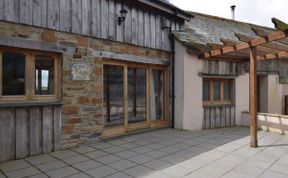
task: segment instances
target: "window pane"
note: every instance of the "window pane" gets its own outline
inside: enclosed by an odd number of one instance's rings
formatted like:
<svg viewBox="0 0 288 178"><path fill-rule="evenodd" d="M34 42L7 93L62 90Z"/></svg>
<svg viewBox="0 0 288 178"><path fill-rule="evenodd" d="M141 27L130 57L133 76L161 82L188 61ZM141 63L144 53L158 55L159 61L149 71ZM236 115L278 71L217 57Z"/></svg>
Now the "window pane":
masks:
<svg viewBox="0 0 288 178"><path fill-rule="evenodd" d="M151 90L151 119L153 120L157 120L164 119L164 81L164 71L162 70L153 69L152 71Z"/></svg>
<svg viewBox="0 0 288 178"><path fill-rule="evenodd" d="M210 80L204 80L203 83L203 101L209 101L210 99Z"/></svg>
<svg viewBox="0 0 288 178"><path fill-rule="evenodd" d="M122 125L124 124L124 96L123 91L124 93L123 76L123 67L120 66L104 65L104 106L103 104L104 110L105 125L106 127Z"/></svg>
<svg viewBox="0 0 288 178"><path fill-rule="evenodd" d="M230 86L231 88L230 81L229 80L225 80L224 82L223 80L223 88L224 96L224 100L231 100L231 90Z"/></svg>
<svg viewBox="0 0 288 178"><path fill-rule="evenodd" d="M54 93L54 64L53 59L54 58L37 56L36 58L35 56L35 91L36 95L53 95Z"/></svg>
<svg viewBox="0 0 288 178"><path fill-rule="evenodd" d="M130 123L141 122L146 121L146 69L134 68L128 68L128 123Z"/></svg>
<svg viewBox="0 0 288 178"><path fill-rule="evenodd" d="M214 80L213 83L213 90L214 88L213 99L215 101L219 101L220 99L220 81L218 80Z"/></svg>
<svg viewBox="0 0 288 178"><path fill-rule="evenodd" d="M16 53L4 52L2 55L2 66L3 74L2 72L3 90L3 95L25 95L25 57L24 55L20 53Z"/></svg>

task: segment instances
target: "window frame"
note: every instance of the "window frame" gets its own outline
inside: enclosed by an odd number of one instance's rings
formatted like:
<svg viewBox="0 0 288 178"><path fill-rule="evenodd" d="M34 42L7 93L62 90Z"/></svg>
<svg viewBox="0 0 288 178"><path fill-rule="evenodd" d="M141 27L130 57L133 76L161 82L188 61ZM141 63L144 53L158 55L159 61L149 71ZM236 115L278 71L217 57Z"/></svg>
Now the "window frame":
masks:
<svg viewBox="0 0 288 178"><path fill-rule="evenodd" d="M234 103L233 96L233 87L234 79L220 78L203 78L203 83L204 84L204 81L208 81L210 86L209 87L209 100L204 100L203 95L202 97L203 105L231 105ZM219 90L220 100L214 100L214 82L217 81L218 81L220 86ZM229 100L225 100L224 97L224 81L228 81L229 85L229 95L230 99ZM202 86L202 92L204 92L204 85L203 85Z"/></svg>
<svg viewBox="0 0 288 178"><path fill-rule="evenodd" d="M62 82L61 73L61 65L60 54L53 53L47 52L43 52L17 48L7 47L0 46L0 104L11 103L20 103L43 102L56 102L61 101L62 94L61 91L61 80ZM2 79L3 75L3 53L5 52L16 53L20 53L24 55L25 59L25 95L3 95L3 83ZM40 56L48 57L53 59L54 67L54 95L36 95L35 90L36 81L35 78L35 57Z"/></svg>

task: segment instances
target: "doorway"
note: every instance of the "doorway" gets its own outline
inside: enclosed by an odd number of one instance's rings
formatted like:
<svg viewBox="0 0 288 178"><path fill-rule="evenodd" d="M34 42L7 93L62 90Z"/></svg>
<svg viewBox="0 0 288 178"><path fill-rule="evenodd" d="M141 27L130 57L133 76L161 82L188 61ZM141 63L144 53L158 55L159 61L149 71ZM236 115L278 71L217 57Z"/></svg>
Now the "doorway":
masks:
<svg viewBox="0 0 288 178"><path fill-rule="evenodd" d="M135 131L143 129L161 127L167 127L168 125L167 103L168 99L167 74L166 66L157 66L141 64L134 64L111 61L105 61L103 68L104 69L103 80L104 88L103 113L104 127L102 137L111 137L124 134L130 131Z"/></svg>

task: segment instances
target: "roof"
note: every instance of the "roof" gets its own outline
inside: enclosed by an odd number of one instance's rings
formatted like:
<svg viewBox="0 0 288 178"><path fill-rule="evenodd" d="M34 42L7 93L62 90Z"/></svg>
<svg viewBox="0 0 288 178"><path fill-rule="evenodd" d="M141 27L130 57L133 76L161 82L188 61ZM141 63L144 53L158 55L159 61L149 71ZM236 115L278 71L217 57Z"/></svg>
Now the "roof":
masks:
<svg viewBox="0 0 288 178"><path fill-rule="evenodd" d="M153 7L162 11L166 12L170 14L177 15L178 17L183 19L189 21L193 15L181 9L176 6L165 0L137 0L140 2Z"/></svg>
<svg viewBox="0 0 288 178"><path fill-rule="evenodd" d="M235 34L244 34L250 37L260 37L255 34L255 30L262 31L266 33L270 33L277 30L274 29L257 25L224 18L199 13L195 12L188 12L195 17L190 20L191 21L186 23L183 31L174 31L173 33L176 39L180 41L184 45L189 48L194 50L198 50L201 52L203 52L211 50L211 45L224 45L223 41L240 42Z"/></svg>

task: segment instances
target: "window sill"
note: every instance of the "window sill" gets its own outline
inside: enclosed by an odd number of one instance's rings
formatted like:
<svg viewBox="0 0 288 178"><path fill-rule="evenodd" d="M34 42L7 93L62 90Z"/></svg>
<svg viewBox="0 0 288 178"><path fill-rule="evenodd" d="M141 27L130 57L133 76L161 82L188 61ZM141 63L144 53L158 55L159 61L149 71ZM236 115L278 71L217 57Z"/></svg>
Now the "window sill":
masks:
<svg viewBox="0 0 288 178"><path fill-rule="evenodd" d="M204 109L206 107L213 107L226 106L233 106L236 104L230 103L209 103L211 104L206 103L208 104L203 104Z"/></svg>
<svg viewBox="0 0 288 178"><path fill-rule="evenodd" d="M63 105L63 102L62 101L58 101L42 102L30 102L26 101L28 102L24 102L10 103L0 103L0 108L15 107L26 107L41 106L53 106L51 105L56 106L54 105L59 106Z"/></svg>

